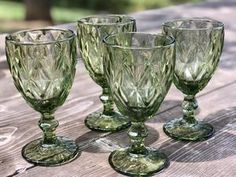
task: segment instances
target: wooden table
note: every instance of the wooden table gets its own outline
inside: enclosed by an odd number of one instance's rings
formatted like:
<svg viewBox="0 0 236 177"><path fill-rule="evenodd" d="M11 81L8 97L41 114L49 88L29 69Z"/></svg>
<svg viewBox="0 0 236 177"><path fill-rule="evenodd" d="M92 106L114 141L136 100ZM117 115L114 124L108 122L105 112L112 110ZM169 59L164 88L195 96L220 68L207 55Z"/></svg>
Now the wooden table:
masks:
<svg viewBox="0 0 236 177"><path fill-rule="evenodd" d="M155 118L146 123L150 132L147 141L147 145L158 148L164 152L169 156L171 163L167 169L156 175L162 177L236 177L236 62L236 2L227 0L222 2L210 2L198 5L185 5L172 7L164 9L145 11L140 13L132 14L137 20L138 27L139 31L158 32L162 23L167 20L177 18L199 16L205 16L219 20L224 22L226 30L225 43L224 51L218 68L214 76L205 89L198 94L198 101L200 108L197 115L200 120L204 120L213 124L216 130L215 136L206 141L195 143L186 143L173 140L167 137L162 130L163 123L174 118L181 116L181 103L183 96L173 85ZM4 35L1 35L0 60L0 176L39 177L105 177L122 176L114 171L108 163L107 159L111 151L128 144L128 138L125 132L115 133L98 133L90 131L84 124L84 119L88 114L101 108L102 106L98 98L101 93L101 89L91 80L81 61L78 62L77 68L77 72L72 90L66 102L56 113L56 117L59 121L60 125L57 130L57 134L74 138L82 150L81 156L71 163L57 167L43 167L35 166L26 162L21 155L21 149L25 144L34 139L39 138L42 134L37 125L40 115L28 106L15 88L6 62L4 51ZM75 24L68 24L60 27L75 29Z"/></svg>

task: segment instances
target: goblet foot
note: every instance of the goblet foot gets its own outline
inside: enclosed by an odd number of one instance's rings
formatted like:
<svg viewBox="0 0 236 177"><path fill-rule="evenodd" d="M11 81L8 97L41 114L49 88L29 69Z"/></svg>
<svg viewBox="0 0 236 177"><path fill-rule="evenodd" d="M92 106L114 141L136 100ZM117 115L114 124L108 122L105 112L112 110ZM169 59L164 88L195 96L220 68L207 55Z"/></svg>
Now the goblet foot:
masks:
<svg viewBox="0 0 236 177"><path fill-rule="evenodd" d="M44 166L56 166L60 165L65 164L73 160L80 154L78 146L76 145L75 141L69 139L65 137L57 137L55 144L46 145L42 144L42 139L38 139L31 142L24 146L22 150L22 156L29 162L37 165Z"/></svg>
<svg viewBox="0 0 236 177"><path fill-rule="evenodd" d="M156 150L157 149L147 148L146 154L133 154L129 152L129 148L124 148L126 149L122 149L114 151L110 154L109 158L109 162L113 169L120 173L131 176L145 176L150 175L159 171L163 169L168 166L168 160L166 155Z"/></svg>
<svg viewBox="0 0 236 177"><path fill-rule="evenodd" d="M108 132L116 132L126 128L130 126L130 122L122 115L116 112L110 115L105 115L101 113L103 112L95 112L91 114L87 116L87 117L85 120L85 124L89 129L97 131Z"/></svg>
<svg viewBox="0 0 236 177"><path fill-rule="evenodd" d="M163 127L164 132L170 137L174 139L186 141L202 141L207 139L211 137L214 133L214 129L212 125L207 123L200 122L194 123L196 124L191 124L185 121L185 120L181 118L179 119L175 119L165 124Z"/></svg>

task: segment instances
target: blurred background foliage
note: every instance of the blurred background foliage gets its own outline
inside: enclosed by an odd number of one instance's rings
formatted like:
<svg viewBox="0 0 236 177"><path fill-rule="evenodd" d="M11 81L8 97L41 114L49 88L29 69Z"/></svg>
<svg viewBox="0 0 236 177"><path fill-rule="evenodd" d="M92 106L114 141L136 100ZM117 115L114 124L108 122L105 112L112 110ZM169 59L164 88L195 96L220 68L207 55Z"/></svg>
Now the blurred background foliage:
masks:
<svg viewBox="0 0 236 177"><path fill-rule="evenodd" d="M104 11L112 13L125 13L138 11L142 10L149 9L164 7L177 4L189 2L199 2L202 0L53 0L53 4L58 6L69 7L78 7L95 10L102 11Z"/></svg>
<svg viewBox="0 0 236 177"><path fill-rule="evenodd" d="M15 31L19 29L31 28L36 27L47 26L53 24L66 23L75 21L80 18L86 16L95 14L118 13L130 13L150 9L160 8L183 3L195 3L200 2L205 0L0 0L0 32L4 32Z"/></svg>

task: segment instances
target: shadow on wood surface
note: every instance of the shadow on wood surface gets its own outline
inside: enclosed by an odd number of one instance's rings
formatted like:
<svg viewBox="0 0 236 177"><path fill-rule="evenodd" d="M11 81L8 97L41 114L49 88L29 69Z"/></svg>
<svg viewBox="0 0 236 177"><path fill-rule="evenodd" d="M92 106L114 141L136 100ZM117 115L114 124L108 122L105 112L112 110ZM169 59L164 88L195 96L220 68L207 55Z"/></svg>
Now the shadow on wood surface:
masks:
<svg viewBox="0 0 236 177"><path fill-rule="evenodd" d="M9 67L7 61L1 61L0 64L0 70L7 69L8 71Z"/></svg>
<svg viewBox="0 0 236 177"><path fill-rule="evenodd" d="M162 104L160 109L157 113L157 115L153 118L149 120L148 119L148 123L157 123L157 124L161 123L165 123L172 120L176 118L180 118L183 115L182 110L182 106L181 108L182 102L184 100L164 100ZM198 107L197 111L196 109L196 113L197 115L200 111L200 107Z"/></svg>
<svg viewBox="0 0 236 177"><path fill-rule="evenodd" d="M129 145L129 139L127 135L127 130L129 129L127 129L117 133L104 133L92 131L90 131L77 138L76 141L83 151L95 153L105 153L110 152L121 147L125 147ZM161 114L161 116L156 116L146 122L147 123L158 123L162 122L162 123L173 119L173 115L171 116L167 116L170 114L166 113L166 110L168 113L168 109L171 108L171 113L172 112L177 110L177 111L174 115L178 115L181 116L182 114L181 101L171 100L164 100L162 104L160 109L157 114L157 115ZM147 146L154 143L154 142L158 140L159 136L159 134L156 129L153 128L149 126L147 126L149 134L145 142ZM178 107L181 109L172 109L174 107ZM164 112L166 114L162 114Z"/></svg>
<svg viewBox="0 0 236 177"><path fill-rule="evenodd" d="M100 133L91 131L86 133L83 135L77 138L76 141L80 147L81 147L82 151L94 153L109 153L113 151L122 147L125 147L129 145L129 138L127 134L127 129L117 133ZM146 144L147 146L153 143L159 138L159 134L156 129L153 128L149 126L147 126L148 132L149 130L149 135L146 139Z"/></svg>
<svg viewBox="0 0 236 177"><path fill-rule="evenodd" d="M8 70L9 68L7 62L8 61L1 61L0 64L0 79L4 78L6 75L6 73L2 71L4 70Z"/></svg>

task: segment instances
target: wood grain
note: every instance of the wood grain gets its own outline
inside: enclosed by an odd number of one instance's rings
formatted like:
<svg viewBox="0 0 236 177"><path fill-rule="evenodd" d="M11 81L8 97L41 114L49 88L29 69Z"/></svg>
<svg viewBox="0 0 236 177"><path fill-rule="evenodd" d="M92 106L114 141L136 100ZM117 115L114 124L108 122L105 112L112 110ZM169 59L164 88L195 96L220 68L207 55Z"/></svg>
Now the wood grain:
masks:
<svg viewBox="0 0 236 177"><path fill-rule="evenodd" d="M235 23L236 13L236 2L232 1L225 1L223 2L214 2L197 5L185 5L156 10L152 10L134 14L132 14L137 20L138 27L139 31L158 32L162 23L168 19L197 16L201 15L216 19L224 22L226 27L225 46L219 67L214 76L207 86L198 96L198 101L200 108L198 112L199 120L204 120L213 124L216 129L215 136L207 141L196 143L185 143L172 140L165 135L162 130L163 123L176 117L181 117L181 104L182 94L173 86L167 96L155 118L147 122L149 133L146 144L153 147L158 148L168 154L171 161L169 168L155 176L168 177L232 177L236 176L236 131L236 124L235 120L236 114L236 77L236 62L235 58L236 46L236 27ZM60 124L57 130L57 134L67 136L73 138L80 145L82 152L81 156L71 163L58 167L51 168L34 166L26 162L21 156L21 148L30 141L41 136L41 130L36 126L39 119L39 115L27 105L14 86L9 72L4 53L4 35L0 35L0 128L0 176L12 176L31 177L35 176L52 177L105 177L122 176L111 169L107 161L110 152L120 147L128 146L129 141L125 132L126 131L113 134L92 132L83 125L84 118L90 113L101 108L101 104L98 97L101 93L101 89L91 80L81 61L78 62L75 80L69 96L65 103L56 113L56 117ZM75 24L67 24L59 27L75 29Z"/></svg>
<svg viewBox="0 0 236 177"><path fill-rule="evenodd" d="M223 94L214 92L199 98L199 103L201 107L198 116L199 118L212 123L215 127L217 131L214 137L206 141L197 143L185 143L172 140L165 135L162 130L162 126L165 121L181 115L181 107L176 107L168 111L158 114L156 118L149 121L147 125L150 133L146 143L152 147L159 148L168 155L171 161L170 167L157 176L169 177L196 176L207 177L211 175L220 176L232 175L232 177L236 175L235 167L233 168L236 164L234 159L236 154L235 146L236 142L235 130L236 124L235 118L236 114L236 103L232 102L231 98L235 97L236 93L233 92L225 99ZM32 168L23 173L20 173L19 176L32 176L43 171L45 176L86 176L90 177L97 176L122 176L113 171L110 167L107 161L110 152L120 147L126 146L128 143L128 138L125 132L123 132L107 135L98 135L95 133L89 131L85 131L86 133L80 135L79 132L84 130L79 130L78 127L83 129L84 126L82 121L78 119L77 126L71 126L69 129L71 137L77 137L76 140L79 145L82 141L91 140L83 149L82 155L76 160L69 164L63 166L51 168L39 167ZM221 90L221 93L228 92L233 88L236 88L236 84L234 84ZM63 132L67 132L67 127L63 125ZM173 100L167 100L168 104ZM212 109L207 109L209 105ZM95 138L96 136L100 136L100 138ZM212 100L209 102L209 97ZM218 106L214 106L216 103ZM79 126L81 122L81 127Z"/></svg>

